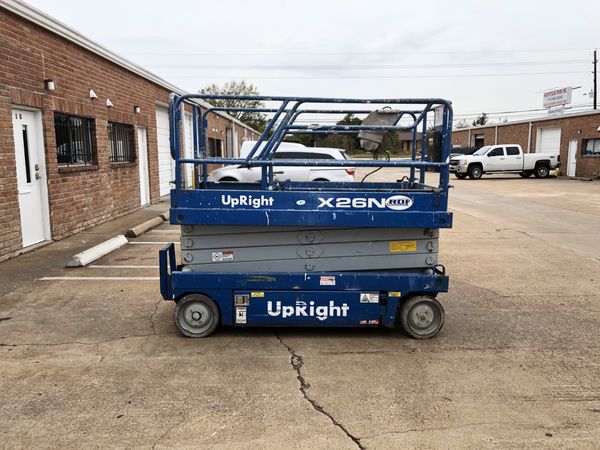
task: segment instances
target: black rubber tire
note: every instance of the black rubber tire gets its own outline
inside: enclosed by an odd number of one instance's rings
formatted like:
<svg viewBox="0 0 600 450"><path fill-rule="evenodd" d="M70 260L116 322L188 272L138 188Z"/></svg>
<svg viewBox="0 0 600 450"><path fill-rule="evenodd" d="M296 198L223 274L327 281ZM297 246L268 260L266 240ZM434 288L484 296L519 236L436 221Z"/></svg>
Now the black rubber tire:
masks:
<svg viewBox="0 0 600 450"><path fill-rule="evenodd" d="M467 175L468 174L455 173L455 177L458 179L462 179L460 180L466 179Z"/></svg>
<svg viewBox="0 0 600 450"><path fill-rule="evenodd" d="M221 182L237 182L238 180L232 177L225 177L217 181Z"/></svg>
<svg viewBox="0 0 600 450"><path fill-rule="evenodd" d="M523 171L525 172L520 172L519 175L523 178L529 178L532 174L532 172L530 171Z"/></svg>
<svg viewBox="0 0 600 450"><path fill-rule="evenodd" d="M330 180L322 178L319 178L312 181L319 182L327 182Z"/></svg>
<svg viewBox="0 0 600 450"><path fill-rule="evenodd" d="M467 172L470 179L479 179L483 176L483 171L482 167L478 164L474 164L470 166L469 167Z"/></svg>
<svg viewBox="0 0 600 450"><path fill-rule="evenodd" d="M443 308L439 301L433 297L425 295L418 295L407 299L402 303L400 316L402 327L407 334L416 339L427 339L433 337L442 329L445 319L445 313Z"/></svg>
<svg viewBox="0 0 600 450"><path fill-rule="evenodd" d="M189 294L178 301L174 311L174 320L176 325L182 334L187 337L198 338L206 337L213 333L220 321L220 314L219 309L213 300L206 296L201 294Z"/></svg>
<svg viewBox="0 0 600 450"><path fill-rule="evenodd" d="M540 164L535 167L534 174L536 178L546 178L549 176L550 170L549 166L546 164Z"/></svg>

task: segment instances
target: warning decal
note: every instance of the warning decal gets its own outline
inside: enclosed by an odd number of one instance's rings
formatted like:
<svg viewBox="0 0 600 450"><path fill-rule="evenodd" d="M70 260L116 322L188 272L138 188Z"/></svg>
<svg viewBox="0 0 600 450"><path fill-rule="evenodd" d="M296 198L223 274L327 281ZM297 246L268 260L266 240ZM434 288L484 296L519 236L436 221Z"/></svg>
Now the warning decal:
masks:
<svg viewBox="0 0 600 450"><path fill-rule="evenodd" d="M320 279L320 285L325 286L334 286L336 285L335 276L321 276Z"/></svg>
<svg viewBox="0 0 600 450"><path fill-rule="evenodd" d="M220 251L216 252L212 252L212 262L224 262L233 261L234 259L234 252L232 251Z"/></svg>
<svg viewBox="0 0 600 450"><path fill-rule="evenodd" d="M416 252L417 248L417 241L413 240L414 241L390 241L390 253L405 252Z"/></svg>
<svg viewBox="0 0 600 450"><path fill-rule="evenodd" d="M246 308L244 307L237 307L236 310L236 323L239 324L246 324L247 322L247 317Z"/></svg>

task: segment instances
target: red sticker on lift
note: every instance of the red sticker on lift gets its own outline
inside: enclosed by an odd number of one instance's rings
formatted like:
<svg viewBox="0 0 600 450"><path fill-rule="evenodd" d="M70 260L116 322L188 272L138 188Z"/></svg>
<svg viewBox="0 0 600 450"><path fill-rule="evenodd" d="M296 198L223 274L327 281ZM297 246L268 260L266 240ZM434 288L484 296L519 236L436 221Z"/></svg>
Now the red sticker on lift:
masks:
<svg viewBox="0 0 600 450"><path fill-rule="evenodd" d="M320 285L325 286L334 286L336 285L335 276L321 276L320 279Z"/></svg>

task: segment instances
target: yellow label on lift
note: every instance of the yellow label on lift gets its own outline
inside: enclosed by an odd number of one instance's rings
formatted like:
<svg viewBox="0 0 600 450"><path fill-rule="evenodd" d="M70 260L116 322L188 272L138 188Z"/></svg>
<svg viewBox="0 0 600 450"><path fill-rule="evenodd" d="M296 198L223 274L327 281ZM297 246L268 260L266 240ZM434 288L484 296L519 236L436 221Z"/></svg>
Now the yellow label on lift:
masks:
<svg viewBox="0 0 600 450"><path fill-rule="evenodd" d="M251 295L251 297L263 297L265 296L264 292L252 292Z"/></svg>
<svg viewBox="0 0 600 450"><path fill-rule="evenodd" d="M401 297L402 295L403 294L399 291L390 291L388 294L389 297Z"/></svg>
<svg viewBox="0 0 600 450"><path fill-rule="evenodd" d="M417 249L417 241L390 241L390 252L394 253L399 252L415 252Z"/></svg>

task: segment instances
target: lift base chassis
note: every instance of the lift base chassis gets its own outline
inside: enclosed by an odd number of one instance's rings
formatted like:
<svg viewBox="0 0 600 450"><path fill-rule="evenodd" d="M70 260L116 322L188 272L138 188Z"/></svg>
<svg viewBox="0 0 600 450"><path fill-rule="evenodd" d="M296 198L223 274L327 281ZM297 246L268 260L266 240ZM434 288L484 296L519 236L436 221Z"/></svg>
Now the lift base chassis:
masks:
<svg viewBox="0 0 600 450"><path fill-rule="evenodd" d="M194 294L200 294L212 300L219 309L220 323L226 326L311 326L334 327L358 327L395 326L402 302L417 296L425 296L433 299L440 292L448 292L448 278L440 265L430 274L419 272L371 272L367 271L349 272L273 273L201 273L181 270L181 266L176 265L174 244L170 244L160 251L160 281L161 293L164 299L177 301Z"/></svg>

